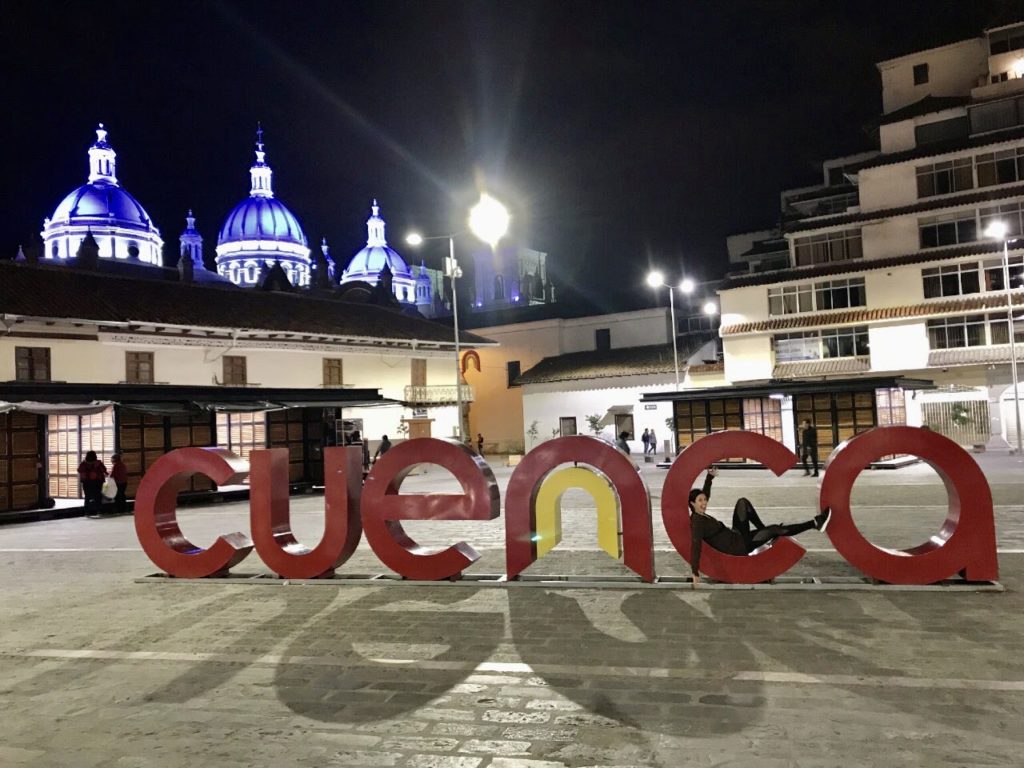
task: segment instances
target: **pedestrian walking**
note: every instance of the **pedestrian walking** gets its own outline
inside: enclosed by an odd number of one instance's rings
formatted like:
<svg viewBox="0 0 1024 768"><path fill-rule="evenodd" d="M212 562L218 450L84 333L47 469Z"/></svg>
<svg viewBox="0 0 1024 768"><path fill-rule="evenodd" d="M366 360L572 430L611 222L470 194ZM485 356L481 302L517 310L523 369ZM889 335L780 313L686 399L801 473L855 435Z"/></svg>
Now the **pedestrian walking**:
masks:
<svg viewBox="0 0 1024 768"><path fill-rule="evenodd" d="M819 477L818 454L818 446L816 429L811 423L809 419L804 419L800 425L801 431L800 448L801 458L805 471L804 476ZM813 465L813 475L808 464L809 457Z"/></svg>
<svg viewBox="0 0 1024 768"><path fill-rule="evenodd" d="M358 430L354 430L349 437L349 445L361 445L362 453L362 461L364 478L367 473L368 473L370 465L370 456L368 446L361 436L361 432Z"/></svg>
<svg viewBox="0 0 1024 768"><path fill-rule="evenodd" d="M654 429L651 429L649 433L649 453L655 453L657 449L656 435Z"/></svg>
<svg viewBox="0 0 1024 768"><path fill-rule="evenodd" d="M116 485L116 494L114 498L114 508L115 514L120 515L127 514L127 502L126 493L128 481L128 471L127 467L123 462L120 454L115 454L111 456L112 465L110 471L110 476Z"/></svg>
<svg viewBox="0 0 1024 768"><path fill-rule="evenodd" d="M483 437L482 433L478 432L476 439L477 453L482 456L483 454L484 437Z"/></svg>
<svg viewBox="0 0 1024 768"><path fill-rule="evenodd" d="M619 435L618 439L616 442L616 446L625 453L628 454L630 453L630 447L628 443L629 432L623 430Z"/></svg>
<svg viewBox="0 0 1024 768"><path fill-rule="evenodd" d="M692 582L696 585L700 582L699 571L703 543L707 542L714 550L733 555L747 555L757 548L782 536L793 536L812 529L825 531L830 520L831 511L827 506L812 519L801 523L767 525L762 522L750 501L745 497L738 500L734 508L731 528L706 514L713 480L718 471L713 467L708 469L702 488L693 488L689 494L690 523L692 536L691 555Z"/></svg>
<svg viewBox="0 0 1024 768"><path fill-rule="evenodd" d="M393 446L385 433L377 449L374 454L373 459L374 463L378 457L383 456Z"/></svg>
<svg viewBox="0 0 1024 768"><path fill-rule="evenodd" d="M103 502L102 491L103 482L108 473L103 462L99 460L95 451L89 450L77 469L83 490L84 502L84 508L87 515L97 517L101 514Z"/></svg>
<svg viewBox="0 0 1024 768"><path fill-rule="evenodd" d="M649 452L650 442L650 435L649 430L645 428L643 432L641 437L641 441L643 446L643 452L645 456Z"/></svg>

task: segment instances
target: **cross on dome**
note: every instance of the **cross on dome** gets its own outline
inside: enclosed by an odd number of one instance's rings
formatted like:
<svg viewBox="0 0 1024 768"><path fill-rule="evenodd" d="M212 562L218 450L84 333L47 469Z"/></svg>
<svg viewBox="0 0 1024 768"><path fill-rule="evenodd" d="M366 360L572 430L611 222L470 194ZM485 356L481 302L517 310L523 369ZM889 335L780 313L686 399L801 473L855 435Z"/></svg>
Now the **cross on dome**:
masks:
<svg viewBox="0 0 1024 768"><path fill-rule="evenodd" d="M371 247L376 246L386 246L387 242L385 236L385 223L379 212L380 208L375 198L371 207L372 214L367 221L367 227L368 233L367 246Z"/></svg>
<svg viewBox="0 0 1024 768"><path fill-rule="evenodd" d="M97 140L88 151L90 163L90 173L88 179L90 183L99 181L108 183L116 186L118 182L116 176L116 153L107 141L107 132L103 123L99 123L96 130Z"/></svg>
<svg viewBox="0 0 1024 768"><path fill-rule="evenodd" d="M256 148L255 153L256 159L254 165L250 168L251 184L250 196L257 197L273 197L272 182L272 171L265 159L266 152L264 148L262 124L258 122Z"/></svg>

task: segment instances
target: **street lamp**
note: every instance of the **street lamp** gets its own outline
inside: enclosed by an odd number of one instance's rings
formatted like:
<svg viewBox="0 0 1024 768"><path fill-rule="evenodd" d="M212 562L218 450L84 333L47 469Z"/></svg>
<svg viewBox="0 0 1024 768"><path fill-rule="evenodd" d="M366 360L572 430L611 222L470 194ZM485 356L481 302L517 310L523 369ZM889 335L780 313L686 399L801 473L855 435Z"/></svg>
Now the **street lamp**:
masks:
<svg viewBox="0 0 1024 768"><path fill-rule="evenodd" d="M679 369L677 343L677 330L674 306L674 291L673 286L666 283L663 274L659 271L651 271L646 279L648 285L653 288L667 286L669 290L671 323L672 327L671 334L674 360L675 390L679 391ZM678 289L685 294L691 294L696 286L691 279L685 277L679 284Z"/></svg>
<svg viewBox="0 0 1024 768"><path fill-rule="evenodd" d="M1005 222L996 220L990 223L983 233L986 237L1003 242L1003 256L1002 263L1005 295L1006 293L1008 330L1011 358L1011 376L1015 406L1017 455L1022 455L1022 440L1020 398L1018 386L1017 363L1014 328L1013 303L1009 275L1008 239L1009 229Z"/></svg>
<svg viewBox="0 0 1024 768"><path fill-rule="evenodd" d="M465 233L463 232L427 237L413 231L405 239L410 246L421 246L425 241L447 239L449 246L449 255L445 262L445 275L451 278L455 358L455 373L457 418L456 435L460 443L464 442L463 427L463 409L461 385L462 374L461 369L456 278L461 277L462 273L455 256L455 238ZM509 211L498 201L484 192L478 201L469 212L468 225L470 232L493 248L507 232L510 221Z"/></svg>

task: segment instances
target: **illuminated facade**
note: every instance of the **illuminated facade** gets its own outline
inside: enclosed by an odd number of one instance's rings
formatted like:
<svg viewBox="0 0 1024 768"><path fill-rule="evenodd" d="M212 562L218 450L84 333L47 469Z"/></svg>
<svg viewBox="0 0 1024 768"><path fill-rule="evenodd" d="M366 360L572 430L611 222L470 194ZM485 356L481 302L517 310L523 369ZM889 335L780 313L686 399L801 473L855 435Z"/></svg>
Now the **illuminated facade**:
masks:
<svg viewBox="0 0 1024 768"><path fill-rule="evenodd" d="M359 281L375 286L379 281L381 272L386 265L392 274L392 291L400 303L411 305L417 304L416 281L409 266L398 252L388 246L385 234L385 221L380 215L380 207L375 199L371 208L371 214L367 221L367 245L354 255L343 272L341 279L341 284Z"/></svg>
<svg viewBox="0 0 1024 768"><path fill-rule="evenodd" d="M292 285L306 287L310 284L310 251L306 237L296 217L281 201L275 198L272 185L272 170L266 162L262 130L257 133L255 164L250 168L251 186L249 197L238 204L227 216L218 236L216 263L218 273L240 286L255 286L259 281L261 273L276 262L280 264Z"/></svg>
<svg viewBox="0 0 1024 768"><path fill-rule="evenodd" d="M64 260L74 258L86 234L91 232L99 247L99 257L108 259L129 260L162 267L162 241L160 233L141 204L119 184L116 174L116 153L107 140L107 132L102 122L96 130L97 139L88 151L90 171L87 182L66 196L49 219L45 219L41 234L44 244L44 259Z"/></svg>

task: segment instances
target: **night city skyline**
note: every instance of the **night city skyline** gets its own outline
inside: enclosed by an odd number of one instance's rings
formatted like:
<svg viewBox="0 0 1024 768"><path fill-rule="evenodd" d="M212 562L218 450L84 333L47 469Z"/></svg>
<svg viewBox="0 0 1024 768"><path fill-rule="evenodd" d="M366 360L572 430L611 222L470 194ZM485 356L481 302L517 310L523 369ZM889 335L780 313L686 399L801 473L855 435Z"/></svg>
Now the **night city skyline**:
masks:
<svg viewBox="0 0 1024 768"><path fill-rule="evenodd" d="M876 61L969 37L1020 5L994 2L835 3L619 4L382 3L304 4L285 17L277 4L156 4L143 10L127 4L106 4L101 19L90 5L12 6L1 46L9 117L1 124L9 205L0 229L2 257L39 243L38 232L61 198L86 179L86 150L97 122L105 122L118 155L118 176L160 227L166 263L174 263L186 211L193 209L210 259L223 218L246 193L257 121L263 125L277 193L298 217L313 248L325 236L340 267L364 244L370 201L379 198L390 241L411 263L440 261L438 249L414 250L401 241L409 229L442 234L458 227L479 186L502 198L513 212L513 236L524 245L548 252L553 279L606 309L649 300L642 279L650 264L708 279L725 272L725 236L775 224L779 190L815 183L822 160L878 146L865 129L881 112Z"/></svg>

